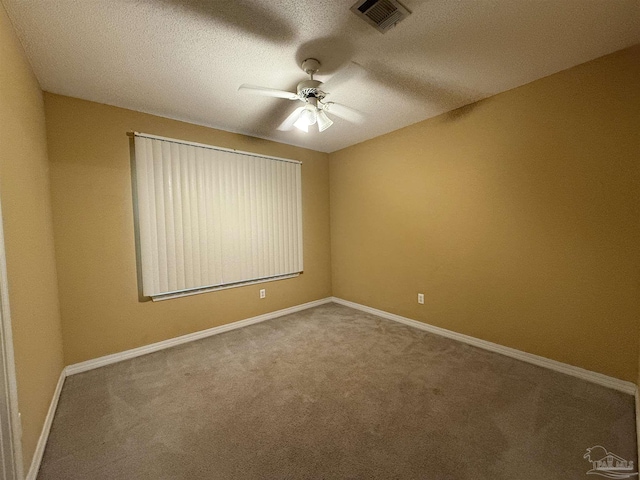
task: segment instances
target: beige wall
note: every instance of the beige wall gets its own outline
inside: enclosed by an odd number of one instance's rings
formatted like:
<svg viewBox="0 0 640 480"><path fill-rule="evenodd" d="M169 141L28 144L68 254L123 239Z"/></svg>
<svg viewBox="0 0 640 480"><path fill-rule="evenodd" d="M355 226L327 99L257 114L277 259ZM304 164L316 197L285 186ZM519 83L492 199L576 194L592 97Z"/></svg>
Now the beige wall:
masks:
<svg viewBox="0 0 640 480"><path fill-rule="evenodd" d="M2 205L10 300L20 412L22 416L23 437L22 442L25 465L28 469L63 363L58 296L52 232L49 174L42 93L4 9L0 4L0 198Z"/></svg>
<svg viewBox="0 0 640 480"><path fill-rule="evenodd" d="M453 113L432 119L331 154L331 183L332 283L335 296L634 382L638 379L638 326L640 315L640 45L514 89ZM425 306L416 304L417 292L426 294Z"/></svg>
<svg viewBox="0 0 640 480"><path fill-rule="evenodd" d="M81 100L45 93L45 105L51 172L54 226L62 318L65 362L71 364L326 297L331 295L329 219L329 166L326 154ZM302 160L304 231L304 274L296 278L159 302L138 302L130 170L130 147L127 132L132 130L270 155ZM259 288L267 288L267 298L260 301L258 293Z"/></svg>

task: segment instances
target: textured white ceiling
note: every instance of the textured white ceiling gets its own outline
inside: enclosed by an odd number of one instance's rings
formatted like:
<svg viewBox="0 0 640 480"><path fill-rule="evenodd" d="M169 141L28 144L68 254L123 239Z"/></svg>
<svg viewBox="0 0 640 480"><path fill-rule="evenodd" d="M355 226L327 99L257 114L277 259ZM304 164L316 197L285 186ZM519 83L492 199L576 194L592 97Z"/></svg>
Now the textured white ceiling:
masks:
<svg viewBox="0 0 640 480"><path fill-rule="evenodd" d="M2 0L22 41L40 84L44 90L327 152L331 152L504 91L640 42L640 2L636 0L406 0L402 1L414 13L394 29L382 35L348 10L355 0L301 0L295 1L217 0ZM351 60L366 68L367 75L336 86L330 98L366 113L366 122L357 126L335 118L335 125L324 132L279 132L275 128L299 103L244 94L236 90L242 82L291 91L305 76L298 65L306 57L316 57L324 64L316 79L325 80Z"/></svg>

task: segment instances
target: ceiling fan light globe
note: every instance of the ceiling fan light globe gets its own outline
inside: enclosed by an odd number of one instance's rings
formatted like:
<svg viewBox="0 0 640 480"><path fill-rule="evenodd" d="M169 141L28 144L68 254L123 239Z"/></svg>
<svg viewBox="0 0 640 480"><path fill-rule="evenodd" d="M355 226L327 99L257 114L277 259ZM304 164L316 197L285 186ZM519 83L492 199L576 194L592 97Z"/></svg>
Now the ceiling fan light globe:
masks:
<svg viewBox="0 0 640 480"><path fill-rule="evenodd" d="M308 128L309 124L307 122L304 117L304 115L300 115L300 116L296 122L294 123L294 127L304 132L308 132Z"/></svg>
<svg viewBox="0 0 640 480"><path fill-rule="evenodd" d="M333 121L322 111L319 111L317 115L317 120L319 131L322 132L327 129L332 125L333 125Z"/></svg>
<svg viewBox="0 0 640 480"><path fill-rule="evenodd" d="M317 112L315 108L307 108L302 113L300 118L304 118L307 123L307 125L312 125L316 123L317 119Z"/></svg>
<svg viewBox="0 0 640 480"><path fill-rule="evenodd" d="M297 120L294 124L294 126L304 132L308 132L308 127L316 123L317 121L317 111L315 107L311 107L307 106L300 114L299 118Z"/></svg>

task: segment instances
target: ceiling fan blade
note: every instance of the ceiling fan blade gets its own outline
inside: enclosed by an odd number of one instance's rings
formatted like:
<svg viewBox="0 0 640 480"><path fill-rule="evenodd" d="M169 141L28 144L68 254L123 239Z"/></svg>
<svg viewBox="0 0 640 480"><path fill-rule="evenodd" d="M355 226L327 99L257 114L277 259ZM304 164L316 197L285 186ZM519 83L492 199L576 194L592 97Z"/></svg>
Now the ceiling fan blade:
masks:
<svg viewBox="0 0 640 480"><path fill-rule="evenodd" d="M299 96L295 93L264 87L257 86L246 84L242 84L238 89L238 91L243 91L247 93L252 94L271 97L282 98L292 100L297 100Z"/></svg>
<svg viewBox="0 0 640 480"><path fill-rule="evenodd" d="M323 104L323 110L343 119L353 123L362 123L365 118L364 114L354 109L341 104L336 103L332 102L327 102Z"/></svg>
<svg viewBox="0 0 640 480"><path fill-rule="evenodd" d="M350 80L364 75L367 71L361 66L354 62L350 62L347 65L322 84L322 90L327 93Z"/></svg>
<svg viewBox="0 0 640 480"><path fill-rule="evenodd" d="M303 111L305 110L305 106L296 108L283 122L282 122L278 128L278 130L287 131L291 130Z"/></svg>

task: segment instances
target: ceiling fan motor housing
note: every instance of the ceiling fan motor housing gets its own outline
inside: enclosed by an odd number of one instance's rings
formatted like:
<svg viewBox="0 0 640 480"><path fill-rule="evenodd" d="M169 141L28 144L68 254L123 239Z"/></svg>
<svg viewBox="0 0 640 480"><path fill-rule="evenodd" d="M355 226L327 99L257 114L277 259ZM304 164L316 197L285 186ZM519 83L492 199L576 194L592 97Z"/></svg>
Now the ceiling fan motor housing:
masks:
<svg viewBox="0 0 640 480"><path fill-rule="evenodd" d="M304 80L298 84L297 88L297 92L300 97L304 99L313 98L322 99L325 97L325 93L319 88L322 82L314 80Z"/></svg>

